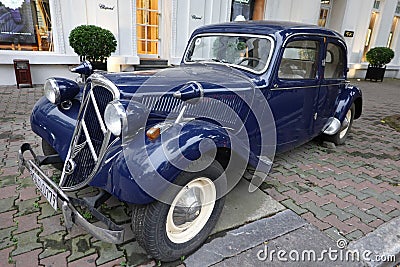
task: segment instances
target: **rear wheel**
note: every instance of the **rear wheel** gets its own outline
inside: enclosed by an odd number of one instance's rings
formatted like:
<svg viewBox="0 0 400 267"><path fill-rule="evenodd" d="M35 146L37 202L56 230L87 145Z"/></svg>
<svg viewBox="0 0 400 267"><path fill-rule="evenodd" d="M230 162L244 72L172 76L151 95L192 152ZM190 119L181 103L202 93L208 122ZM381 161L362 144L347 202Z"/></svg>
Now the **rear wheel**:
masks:
<svg viewBox="0 0 400 267"><path fill-rule="evenodd" d="M216 224L224 205L224 198L217 199L224 187L219 184L226 184L225 177L223 183L215 183L215 181L224 171L221 165L216 160L204 170L194 173L189 171L181 173L174 183L181 186L180 190L171 194L169 205L158 201L141 208L139 207L133 212L132 223L132 227L138 243L143 246L149 255L158 260L167 262L176 260L191 253L203 243L207 238Z"/></svg>
<svg viewBox="0 0 400 267"><path fill-rule="evenodd" d="M344 144L347 138L352 126L354 118L355 110L355 106L353 103L352 105L346 114L345 121L345 122L347 126L342 129L337 133L333 135L325 135L323 136L326 141L335 143L336 145L340 145Z"/></svg>

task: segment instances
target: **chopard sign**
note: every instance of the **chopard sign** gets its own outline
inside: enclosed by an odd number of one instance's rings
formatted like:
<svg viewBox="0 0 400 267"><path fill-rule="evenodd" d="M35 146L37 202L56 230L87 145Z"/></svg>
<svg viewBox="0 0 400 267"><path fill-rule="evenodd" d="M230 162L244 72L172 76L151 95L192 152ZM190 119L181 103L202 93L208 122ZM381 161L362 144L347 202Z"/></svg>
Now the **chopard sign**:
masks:
<svg viewBox="0 0 400 267"><path fill-rule="evenodd" d="M114 10L115 7L113 6L114 7L107 6L104 4L99 4L100 9L107 10Z"/></svg>

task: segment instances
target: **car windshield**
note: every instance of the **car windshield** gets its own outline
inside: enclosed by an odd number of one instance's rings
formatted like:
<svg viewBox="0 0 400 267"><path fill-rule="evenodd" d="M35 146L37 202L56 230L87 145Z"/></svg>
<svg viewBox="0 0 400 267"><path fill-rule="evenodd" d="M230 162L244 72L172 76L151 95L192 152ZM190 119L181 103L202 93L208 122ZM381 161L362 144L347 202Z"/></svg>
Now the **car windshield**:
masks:
<svg viewBox="0 0 400 267"><path fill-rule="evenodd" d="M269 37L249 36L219 35L209 35L205 36L199 36L194 38L187 52L185 59L185 63L196 62L206 62L223 63L250 70L257 73L261 73L266 69L272 50L272 43Z"/></svg>

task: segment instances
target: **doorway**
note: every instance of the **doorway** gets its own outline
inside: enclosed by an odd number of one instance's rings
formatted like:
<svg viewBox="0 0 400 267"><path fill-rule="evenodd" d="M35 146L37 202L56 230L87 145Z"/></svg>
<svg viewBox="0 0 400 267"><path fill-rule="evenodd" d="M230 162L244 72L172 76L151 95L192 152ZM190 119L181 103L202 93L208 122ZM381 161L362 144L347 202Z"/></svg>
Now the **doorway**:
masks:
<svg viewBox="0 0 400 267"><path fill-rule="evenodd" d="M137 28L137 47L139 56L146 58L153 58L158 57L159 53L159 0L136 0L136 4L137 12L136 10Z"/></svg>

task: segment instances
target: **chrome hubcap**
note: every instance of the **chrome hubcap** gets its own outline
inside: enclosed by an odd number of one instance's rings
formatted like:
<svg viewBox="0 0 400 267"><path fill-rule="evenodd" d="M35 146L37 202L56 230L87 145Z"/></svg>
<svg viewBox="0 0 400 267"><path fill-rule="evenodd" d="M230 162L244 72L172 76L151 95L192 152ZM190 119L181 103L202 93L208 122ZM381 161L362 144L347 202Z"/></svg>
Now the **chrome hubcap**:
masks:
<svg viewBox="0 0 400 267"><path fill-rule="evenodd" d="M198 178L190 182L179 191L171 205L167 216L166 225L167 236L173 243L184 243L190 240L198 234L203 228L205 226L213 211L216 199L216 189L214 183L209 178L201 177L203 178Z"/></svg>

